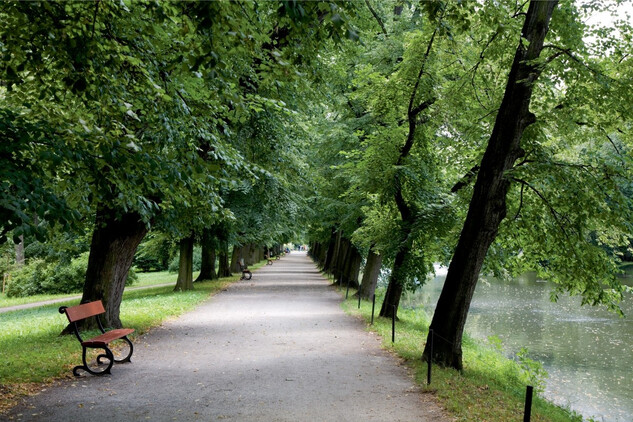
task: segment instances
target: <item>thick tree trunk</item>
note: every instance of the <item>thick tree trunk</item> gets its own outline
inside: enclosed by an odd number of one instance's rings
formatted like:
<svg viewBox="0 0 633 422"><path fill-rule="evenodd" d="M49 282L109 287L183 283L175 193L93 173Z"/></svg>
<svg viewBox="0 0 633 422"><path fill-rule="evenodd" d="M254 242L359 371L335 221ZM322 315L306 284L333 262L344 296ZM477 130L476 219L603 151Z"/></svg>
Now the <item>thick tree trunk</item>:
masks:
<svg viewBox="0 0 633 422"><path fill-rule="evenodd" d="M248 248L247 265L251 265L255 264L261 260L264 258L260 258L263 254L263 249L259 246L254 243L250 243Z"/></svg>
<svg viewBox="0 0 633 422"><path fill-rule="evenodd" d="M411 246L408 240L402 245L396 254L386 293L380 311L379 316L388 318L392 318L395 314L396 318L401 297L403 290L405 274L404 273L404 264L408 256Z"/></svg>
<svg viewBox="0 0 633 422"><path fill-rule="evenodd" d="M217 242L211 229L204 229L201 242L201 266L200 273L195 282L206 280L212 280L217 278L215 267L216 255L216 246Z"/></svg>
<svg viewBox="0 0 633 422"><path fill-rule="evenodd" d="M218 258L218 277L230 277L232 274L230 268L229 256L228 249L228 245L226 241L220 243L220 252Z"/></svg>
<svg viewBox="0 0 633 422"><path fill-rule="evenodd" d="M337 237L337 233L334 227L333 229L332 227L330 239L327 246L325 259L323 263L322 270L325 272L329 273L335 250Z"/></svg>
<svg viewBox="0 0 633 422"><path fill-rule="evenodd" d="M369 251L363 274L360 290L360 294L363 299L371 299L374 294L382 265L382 256L374 252L373 245Z"/></svg>
<svg viewBox="0 0 633 422"><path fill-rule="evenodd" d="M340 260L344 257L341 257L341 245L342 233L339 231L337 231L333 248L331 261L328 268L327 272L333 275L336 280L337 274L337 270Z"/></svg>
<svg viewBox="0 0 633 422"><path fill-rule="evenodd" d="M430 327L436 335L433 344L433 361L441 365L462 369L462 336L469 308L483 262L489 247L496 237L499 226L506 214L506 195L510 186L506 173L523 153L519 143L525 128L536 120L529 110L534 83L541 71L534 62L539 57L548 28L549 22L558 1L543 1L531 0L527 13L520 43L515 55L505 92L489 142L483 157L466 218ZM424 356L428 357L430 343L428 338Z"/></svg>
<svg viewBox="0 0 633 422"><path fill-rule="evenodd" d="M349 241L345 238L341 237L339 242L338 252L334 260L332 268L332 274L335 280L336 284L343 285L343 276L346 263L348 258L350 245Z"/></svg>
<svg viewBox="0 0 633 422"><path fill-rule="evenodd" d="M347 256L345 260L345 264L342 273L342 284L346 286L348 285L352 288L359 289L359 281L358 279L360 271L360 266L362 261L362 257L354 245L348 240L348 251Z"/></svg>
<svg viewBox="0 0 633 422"><path fill-rule="evenodd" d="M240 264L240 259L244 259L244 252L246 248L242 246L234 245L231 257L230 271L234 273L241 273Z"/></svg>
<svg viewBox="0 0 633 422"><path fill-rule="evenodd" d="M193 271L193 258L194 238L193 235L180 240L179 272L176 284L174 291L182 291L193 290L193 279L192 275Z"/></svg>
<svg viewBox="0 0 633 422"><path fill-rule="evenodd" d="M118 328L122 326L119 315L123 291L134 256L139 244L147 233L147 227L138 214L134 213L127 213L117 218L115 211L100 206L96 213L95 228L92 236L87 271L81 303L102 300L106 311L102 321L108 327Z"/></svg>

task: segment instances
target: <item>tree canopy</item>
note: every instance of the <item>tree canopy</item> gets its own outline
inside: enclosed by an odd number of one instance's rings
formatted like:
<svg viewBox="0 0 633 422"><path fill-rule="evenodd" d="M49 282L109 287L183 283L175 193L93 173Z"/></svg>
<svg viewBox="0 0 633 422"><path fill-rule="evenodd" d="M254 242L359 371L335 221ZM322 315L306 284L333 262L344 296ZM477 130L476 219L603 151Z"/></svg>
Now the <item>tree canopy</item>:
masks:
<svg viewBox="0 0 633 422"><path fill-rule="evenodd" d="M614 15L612 26L587 23L588 15L614 9L618 1L561 2L341 1L158 2L125 0L120 2L3 2L0 6L0 67L0 243L26 235L43 239L59 232L93 233L83 299L103 298L110 324L117 325L122 288L137 248L150 230L173 240L216 238L206 244L226 257L230 246L258 245L267 248L304 236L319 253L324 269L357 280L361 257L380 255L390 277L381 315L396 313L402 291L423 285L435 262L450 264L449 279L461 268L460 282L468 285L459 318L465 320L470 296L481 272L505 276L531 270L556 283L552 298L567 292L616 310L625 288L617 281L618 265L633 236L631 166L631 22ZM437 350L439 362L460 367L459 351ZM462 322L443 333L461 339ZM464 243L475 231L486 240ZM453 319L449 311L437 317Z"/></svg>

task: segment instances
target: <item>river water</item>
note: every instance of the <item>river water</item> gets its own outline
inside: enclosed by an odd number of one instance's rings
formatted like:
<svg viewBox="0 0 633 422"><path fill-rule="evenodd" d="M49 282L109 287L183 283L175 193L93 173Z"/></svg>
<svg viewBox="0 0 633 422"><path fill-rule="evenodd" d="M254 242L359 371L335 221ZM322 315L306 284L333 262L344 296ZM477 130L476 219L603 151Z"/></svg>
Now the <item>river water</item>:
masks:
<svg viewBox="0 0 633 422"><path fill-rule="evenodd" d="M622 307L628 318L621 318L605 310L586 306L581 307L579 298L561 297L556 304L549 301L551 286L529 274L508 283L492 279L478 282L466 325L466 331L473 337L485 340L492 335L501 339L504 350L509 356L514 356L523 346L527 348L531 359L541 362L549 374L546 386L545 396L556 404L567 406L587 418L591 417L597 421L614 422L633 421L633 298L628 295ZM423 306L431 317L445 278L445 270L440 269L435 278L414 294L403 297L402 306ZM633 278L624 279L625 284L632 285Z"/></svg>

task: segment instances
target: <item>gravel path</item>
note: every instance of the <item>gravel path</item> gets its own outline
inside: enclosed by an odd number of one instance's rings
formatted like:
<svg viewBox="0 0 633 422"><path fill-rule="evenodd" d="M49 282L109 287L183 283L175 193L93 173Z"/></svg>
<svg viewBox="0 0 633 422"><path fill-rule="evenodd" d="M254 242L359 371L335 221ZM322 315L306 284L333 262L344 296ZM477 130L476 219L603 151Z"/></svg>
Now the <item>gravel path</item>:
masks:
<svg viewBox="0 0 633 422"><path fill-rule="evenodd" d="M113 366L111 376L99 377L87 376L59 382L15 409L7 416L10 420L61 421L109 420L196 421L448 421L431 395L420 394L406 370L393 356L381 349L377 337L366 331L362 322L345 314L340 307L341 298L328 284L304 253L294 252L280 260L255 272L252 280L237 283L180 318L166 323L136 340L133 363Z"/></svg>

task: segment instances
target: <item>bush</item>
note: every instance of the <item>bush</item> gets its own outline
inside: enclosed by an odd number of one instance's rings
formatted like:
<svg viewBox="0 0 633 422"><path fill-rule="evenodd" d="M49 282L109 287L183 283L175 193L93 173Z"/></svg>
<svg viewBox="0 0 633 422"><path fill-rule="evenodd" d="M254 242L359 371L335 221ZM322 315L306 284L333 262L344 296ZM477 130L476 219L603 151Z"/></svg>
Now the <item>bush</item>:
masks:
<svg viewBox="0 0 633 422"><path fill-rule="evenodd" d="M152 271L163 271L168 269L170 259L173 254L175 246L168 236L159 232L160 233L150 233L146 238L139 246L135 255L134 262L134 266L140 270L145 272Z"/></svg>
<svg viewBox="0 0 633 422"><path fill-rule="evenodd" d="M72 260L69 264L64 262L48 262L39 258L30 260L24 267L14 273L11 281L7 287L6 293L8 297L20 297L29 296L37 294L57 294L81 292L83 288L88 261L88 253L84 253ZM125 285L129 285L138 279L136 273L131 269Z"/></svg>

